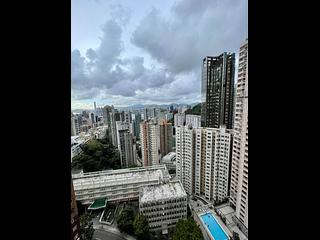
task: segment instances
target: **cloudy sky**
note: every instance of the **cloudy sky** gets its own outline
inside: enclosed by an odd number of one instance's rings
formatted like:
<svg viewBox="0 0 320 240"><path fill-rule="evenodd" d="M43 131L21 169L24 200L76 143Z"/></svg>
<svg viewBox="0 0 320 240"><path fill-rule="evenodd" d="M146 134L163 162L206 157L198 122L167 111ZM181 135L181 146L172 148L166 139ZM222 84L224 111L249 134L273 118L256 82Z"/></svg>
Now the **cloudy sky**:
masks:
<svg viewBox="0 0 320 240"><path fill-rule="evenodd" d="M112 104L116 106L126 106L134 104L192 103L200 101L201 60L205 55L218 55L225 51L238 53L239 46L247 36L248 28L247 0L112 0L72 0L71 73L71 90L72 109L80 108L85 109L92 108L94 100L99 105Z"/></svg>

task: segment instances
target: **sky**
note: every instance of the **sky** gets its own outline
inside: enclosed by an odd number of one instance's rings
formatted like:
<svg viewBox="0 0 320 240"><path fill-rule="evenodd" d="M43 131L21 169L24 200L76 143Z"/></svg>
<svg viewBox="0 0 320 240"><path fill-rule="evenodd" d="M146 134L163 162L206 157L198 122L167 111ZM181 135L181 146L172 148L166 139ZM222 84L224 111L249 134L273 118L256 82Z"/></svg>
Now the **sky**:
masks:
<svg viewBox="0 0 320 240"><path fill-rule="evenodd" d="M92 109L94 100L98 106L111 105L122 107L138 104L159 104L182 103L190 104L200 102L201 76L201 61L206 56L216 56L224 52L235 52L237 59L240 45L248 37L248 7L247 0L146 0L71 0L71 109Z"/></svg>

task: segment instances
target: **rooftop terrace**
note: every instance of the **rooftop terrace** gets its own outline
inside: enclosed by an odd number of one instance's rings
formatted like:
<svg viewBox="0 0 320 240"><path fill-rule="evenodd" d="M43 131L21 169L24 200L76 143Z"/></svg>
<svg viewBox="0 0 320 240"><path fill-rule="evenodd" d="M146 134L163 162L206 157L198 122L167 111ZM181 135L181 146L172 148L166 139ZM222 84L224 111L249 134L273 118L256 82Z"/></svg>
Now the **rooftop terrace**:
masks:
<svg viewBox="0 0 320 240"><path fill-rule="evenodd" d="M181 182L179 181L174 181L176 182L171 182L154 186L149 186L141 188L140 193L140 201L141 203L145 202L154 201L165 199L176 198L182 197L186 197L187 195L185 191L182 186Z"/></svg>

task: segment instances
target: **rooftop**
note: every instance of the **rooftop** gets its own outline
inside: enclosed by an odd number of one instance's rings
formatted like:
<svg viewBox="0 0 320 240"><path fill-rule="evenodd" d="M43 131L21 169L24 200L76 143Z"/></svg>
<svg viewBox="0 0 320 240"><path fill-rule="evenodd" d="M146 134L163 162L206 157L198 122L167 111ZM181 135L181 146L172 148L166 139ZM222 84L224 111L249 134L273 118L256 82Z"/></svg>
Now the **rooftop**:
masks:
<svg viewBox="0 0 320 240"><path fill-rule="evenodd" d="M174 181L176 182L171 182L164 184L157 185L144 187L140 189L140 200L139 200L141 203L146 202L150 202L159 200L164 199L175 198L186 197L187 195L180 181Z"/></svg>
<svg viewBox="0 0 320 240"><path fill-rule="evenodd" d="M128 169L110 170L95 172L86 173L72 174L73 182L75 191L78 190L84 190L94 188L113 186L124 184L130 184L153 181L164 182L168 180L170 176L165 165L158 165L156 166L144 167L140 167Z"/></svg>

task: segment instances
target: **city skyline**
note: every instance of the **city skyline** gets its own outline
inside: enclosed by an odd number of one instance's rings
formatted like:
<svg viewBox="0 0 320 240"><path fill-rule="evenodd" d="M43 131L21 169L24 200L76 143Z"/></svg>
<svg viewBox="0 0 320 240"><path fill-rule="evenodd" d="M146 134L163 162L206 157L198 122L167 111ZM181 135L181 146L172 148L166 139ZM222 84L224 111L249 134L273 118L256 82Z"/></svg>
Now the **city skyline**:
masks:
<svg viewBox="0 0 320 240"><path fill-rule="evenodd" d="M120 107L137 104L159 104L182 103L189 104L200 101L201 59L207 55L218 55L225 51L236 53L236 67L238 63L238 52L239 46L247 36L247 1L194 1L186 0L173 2L165 1L139 1L139 6L134 6L133 1L94 1L84 0L82 1L72 1L72 90L71 95L72 109L91 109L94 101L101 105L114 105ZM190 28L195 30L190 32Z"/></svg>

